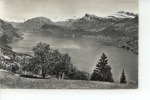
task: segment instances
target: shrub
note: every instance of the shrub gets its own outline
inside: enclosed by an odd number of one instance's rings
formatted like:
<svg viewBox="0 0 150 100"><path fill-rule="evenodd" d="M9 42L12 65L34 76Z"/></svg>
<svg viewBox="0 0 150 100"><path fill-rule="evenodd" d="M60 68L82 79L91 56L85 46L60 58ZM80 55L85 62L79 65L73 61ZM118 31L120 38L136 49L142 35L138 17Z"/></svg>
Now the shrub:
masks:
<svg viewBox="0 0 150 100"><path fill-rule="evenodd" d="M19 66L15 64L13 66L12 64L11 71L15 73L19 70Z"/></svg>
<svg viewBox="0 0 150 100"><path fill-rule="evenodd" d="M83 71L79 71L76 67L71 67L70 72L68 76L69 79L82 80L90 80L90 76L89 73Z"/></svg>

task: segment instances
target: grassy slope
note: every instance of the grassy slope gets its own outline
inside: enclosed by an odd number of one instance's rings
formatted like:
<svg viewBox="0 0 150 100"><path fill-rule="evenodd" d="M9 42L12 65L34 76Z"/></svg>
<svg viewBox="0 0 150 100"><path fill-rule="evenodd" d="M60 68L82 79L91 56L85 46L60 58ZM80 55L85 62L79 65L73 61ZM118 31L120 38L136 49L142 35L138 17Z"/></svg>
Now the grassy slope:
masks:
<svg viewBox="0 0 150 100"><path fill-rule="evenodd" d="M20 77L10 72L0 71L0 88L19 88L28 89L26 88L30 89L32 88L33 89L128 89L132 88L133 89L138 87L137 85L133 84L126 84L112 83L91 81L75 80L65 80L49 79L32 79Z"/></svg>

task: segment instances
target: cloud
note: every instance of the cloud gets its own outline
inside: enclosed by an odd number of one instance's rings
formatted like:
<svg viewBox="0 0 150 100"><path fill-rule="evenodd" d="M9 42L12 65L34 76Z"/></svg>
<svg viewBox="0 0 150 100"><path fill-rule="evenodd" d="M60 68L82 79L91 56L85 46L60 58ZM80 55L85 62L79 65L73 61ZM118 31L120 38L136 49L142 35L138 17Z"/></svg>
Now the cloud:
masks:
<svg viewBox="0 0 150 100"><path fill-rule="evenodd" d="M13 3L12 0L0 0L0 12L4 12L2 13L0 13L0 17L6 18L19 19L26 19L38 16L43 16L51 18L60 17L66 16L64 17L69 18L75 16L79 17L85 15L83 14L88 13L95 14L99 16L104 16L115 13L116 12L122 10L134 12L137 12L138 10L138 0L13 0Z"/></svg>

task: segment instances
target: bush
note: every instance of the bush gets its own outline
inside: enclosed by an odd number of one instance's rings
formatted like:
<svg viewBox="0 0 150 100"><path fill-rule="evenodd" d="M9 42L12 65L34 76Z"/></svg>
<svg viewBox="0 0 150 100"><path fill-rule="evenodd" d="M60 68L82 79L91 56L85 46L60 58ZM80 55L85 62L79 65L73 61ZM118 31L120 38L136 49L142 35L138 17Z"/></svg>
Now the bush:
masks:
<svg viewBox="0 0 150 100"><path fill-rule="evenodd" d="M15 64L13 66L12 64L11 71L15 73L19 70L19 66Z"/></svg>
<svg viewBox="0 0 150 100"><path fill-rule="evenodd" d="M131 80L130 79L129 84L139 84L137 82Z"/></svg>
<svg viewBox="0 0 150 100"><path fill-rule="evenodd" d="M90 80L90 76L89 73L83 71L79 71L76 67L71 67L70 72L70 74L68 76L69 79L82 80Z"/></svg>
<svg viewBox="0 0 150 100"><path fill-rule="evenodd" d="M0 61L0 69L3 69L3 66Z"/></svg>
<svg viewBox="0 0 150 100"><path fill-rule="evenodd" d="M3 65L1 61L0 64L0 69L6 70L6 66L4 64Z"/></svg>

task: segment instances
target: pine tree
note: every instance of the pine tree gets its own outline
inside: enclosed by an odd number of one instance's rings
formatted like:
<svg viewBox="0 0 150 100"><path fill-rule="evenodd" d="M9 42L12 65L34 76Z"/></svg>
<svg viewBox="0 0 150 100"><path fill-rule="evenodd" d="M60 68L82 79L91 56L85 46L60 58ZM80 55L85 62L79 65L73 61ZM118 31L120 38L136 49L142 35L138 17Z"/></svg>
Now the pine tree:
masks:
<svg viewBox="0 0 150 100"><path fill-rule="evenodd" d="M120 83L125 83L123 84L127 83L125 74L124 69L123 69L120 80Z"/></svg>
<svg viewBox="0 0 150 100"><path fill-rule="evenodd" d="M98 64L97 63L96 67L93 72L91 76L91 80L98 81L113 82L114 82L112 73L111 72L111 68L109 64L108 66L108 61L107 56L103 53L101 57L101 59L99 59Z"/></svg>

